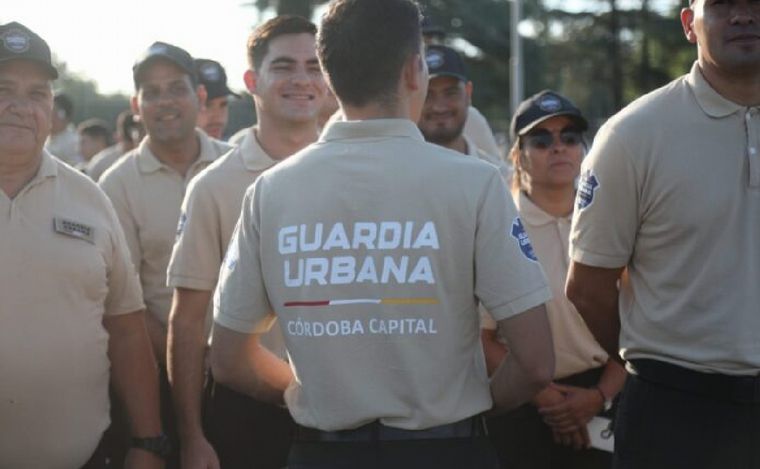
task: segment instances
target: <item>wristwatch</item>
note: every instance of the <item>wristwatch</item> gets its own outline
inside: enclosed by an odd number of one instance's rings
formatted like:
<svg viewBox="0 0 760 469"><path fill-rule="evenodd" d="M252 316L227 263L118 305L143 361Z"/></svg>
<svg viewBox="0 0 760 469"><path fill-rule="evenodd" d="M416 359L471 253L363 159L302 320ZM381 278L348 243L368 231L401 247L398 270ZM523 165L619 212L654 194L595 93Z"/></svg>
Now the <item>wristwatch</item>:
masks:
<svg viewBox="0 0 760 469"><path fill-rule="evenodd" d="M607 396L601 388L597 386L594 386L594 389L596 389L603 399L603 412L607 412L611 410L613 406L613 400L608 397Z"/></svg>
<svg viewBox="0 0 760 469"><path fill-rule="evenodd" d="M152 453L164 459L168 457L171 451L171 444L167 435L162 433L157 436L152 437L140 438L133 437L131 440L131 447L141 449Z"/></svg>

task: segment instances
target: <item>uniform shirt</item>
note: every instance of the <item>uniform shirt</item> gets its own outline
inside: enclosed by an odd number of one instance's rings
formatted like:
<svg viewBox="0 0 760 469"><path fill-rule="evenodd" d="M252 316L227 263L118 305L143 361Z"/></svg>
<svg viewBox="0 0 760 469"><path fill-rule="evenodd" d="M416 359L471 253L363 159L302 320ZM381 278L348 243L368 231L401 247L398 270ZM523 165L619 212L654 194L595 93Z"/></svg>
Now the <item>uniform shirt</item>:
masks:
<svg viewBox="0 0 760 469"><path fill-rule="evenodd" d="M625 359L650 358L701 371L731 374L757 374L760 370L760 220L760 110L744 107L722 97L707 83L696 63L690 73L632 103L603 126L582 169L572 233L572 258L581 264L606 268L627 267L620 291L621 353Z"/></svg>
<svg viewBox="0 0 760 469"><path fill-rule="evenodd" d="M469 138L465 135L462 135L466 143L467 153L469 156L473 156L497 166L502 177L507 184L509 183L511 176L511 171L504 161L497 156L489 154L479 147Z"/></svg>
<svg viewBox="0 0 760 469"><path fill-rule="evenodd" d="M215 320L222 326L244 333L265 331L276 314L285 337L295 379L284 395L294 420L303 425L324 430L350 429L375 420L396 428L423 429L460 420L490 409L492 404L479 335L477 300L486 304L498 320L511 317L548 300L550 293L538 264L527 257L531 251L514 209L496 167L425 142L415 124L402 118L333 123L314 144L261 175L246 194L239 225L229 247L215 295Z"/></svg>
<svg viewBox="0 0 760 469"><path fill-rule="evenodd" d="M200 155L184 177L173 169L162 163L151 151L146 138L137 148L126 155L104 174L99 183L113 203L125 233L132 257L139 274L148 311L163 323L167 323L173 290L166 285L166 272L176 235L182 202L188 182L222 154L232 148L226 144L210 138L204 133L196 129L200 144Z"/></svg>
<svg viewBox="0 0 760 469"><path fill-rule="evenodd" d="M93 156L86 166L85 171L94 181L98 181L104 172L109 168L125 153L121 143L117 143L99 152Z"/></svg>
<svg viewBox="0 0 760 469"><path fill-rule="evenodd" d="M191 181L183 202L180 229L168 267L167 282L169 286L211 291L216 286L221 263L240 214L242 201L246 190L263 171L275 165L277 161L271 158L260 146L253 131L249 129L239 146L214 162ZM262 343L281 358L285 358L284 342L279 328L274 328L262 338Z"/></svg>
<svg viewBox="0 0 760 469"><path fill-rule="evenodd" d="M463 130L463 134L488 155L492 155L499 160L501 160L501 153L492 131L485 117L474 107L470 105Z"/></svg>
<svg viewBox="0 0 760 469"><path fill-rule="evenodd" d="M551 326L555 357L555 379L559 379L605 365L608 359L608 355L594 338L584 321L564 293L565 285L569 263L568 250L571 216L557 217L547 213L532 202L524 193L520 192L514 199L519 213L537 256L548 278L553 298L546 306L548 318ZM496 322L487 313L483 318L483 328L496 329Z"/></svg>
<svg viewBox="0 0 760 469"><path fill-rule="evenodd" d="M135 312L143 308L141 291L116 214L106 196L85 176L44 152L39 172L13 200L0 190L0 468L72 468L82 466L91 456L109 423L109 384L108 335L102 324L103 316Z"/></svg>
<svg viewBox="0 0 760 469"><path fill-rule="evenodd" d="M75 166L83 161L79 151L79 136L73 125L69 124L65 129L57 134L48 136L45 145L45 150L70 165Z"/></svg>

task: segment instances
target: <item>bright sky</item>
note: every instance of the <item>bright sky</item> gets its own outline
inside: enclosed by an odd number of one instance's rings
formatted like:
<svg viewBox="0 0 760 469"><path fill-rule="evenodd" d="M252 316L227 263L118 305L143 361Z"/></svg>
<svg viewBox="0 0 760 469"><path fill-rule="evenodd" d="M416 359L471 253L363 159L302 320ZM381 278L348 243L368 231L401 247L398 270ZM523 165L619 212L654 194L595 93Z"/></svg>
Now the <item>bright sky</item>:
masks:
<svg viewBox="0 0 760 469"><path fill-rule="evenodd" d="M184 0L129 0L125 1L103 0L18 0L4 1L0 14L0 23L19 21L39 34L47 41L58 60L66 62L69 70L96 82L100 93L122 92L128 95L133 91L131 68L134 61L153 41L160 40L185 48L194 57L215 59L226 68L229 86L236 91L244 89L242 76L246 68L246 41L249 31L259 22L259 12L254 8L241 6L247 0L215 0L200 2Z"/></svg>

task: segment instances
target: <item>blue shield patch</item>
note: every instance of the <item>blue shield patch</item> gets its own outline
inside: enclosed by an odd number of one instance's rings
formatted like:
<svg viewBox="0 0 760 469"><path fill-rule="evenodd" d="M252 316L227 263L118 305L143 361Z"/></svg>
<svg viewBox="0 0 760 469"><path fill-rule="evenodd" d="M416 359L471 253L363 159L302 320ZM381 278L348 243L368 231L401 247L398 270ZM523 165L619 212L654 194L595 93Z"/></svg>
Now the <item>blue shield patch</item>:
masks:
<svg viewBox="0 0 760 469"><path fill-rule="evenodd" d="M183 232L187 221L187 217L186 213L182 212L180 215L178 222L176 233L176 239L179 239Z"/></svg>
<svg viewBox="0 0 760 469"><path fill-rule="evenodd" d="M576 198L576 205L579 210L585 209L593 203L595 192L600 185L598 178L594 174L591 170L588 170L583 173L579 182Z"/></svg>
<svg viewBox="0 0 760 469"><path fill-rule="evenodd" d="M528 235L520 218L515 216L511 226L511 235L517 242L520 249L525 257L531 261L538 262L538 260L536 256Z"/></svg>

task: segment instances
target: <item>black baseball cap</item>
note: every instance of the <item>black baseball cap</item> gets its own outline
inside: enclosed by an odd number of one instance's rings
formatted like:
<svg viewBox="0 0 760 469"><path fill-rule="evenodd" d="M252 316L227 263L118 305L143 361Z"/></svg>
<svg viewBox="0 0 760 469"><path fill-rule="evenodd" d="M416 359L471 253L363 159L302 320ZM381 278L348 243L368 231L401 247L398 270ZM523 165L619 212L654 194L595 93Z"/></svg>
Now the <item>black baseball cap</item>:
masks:
<svg viewBox="0 0 760 469"><path fill-rule="evenodd" d="M588 129L588 124L581 112L571 101L556 92L549 90L543 90L520 103L512 119L510 129L510 135L513 142L518 136L523 135L528 132L538 124L550 118L558 116L566 116L571 118L575 123L580 131L584 131Z"/></svg>
<svg viewBox="0 0 760 469"><path fill-rule="evenodd" d="M192 56L182 48L163 42L155 42L138 58L133 67L133 78L136 90L139 86L138 79L140 74L147 64L157 59L167 60L177 66L189 75L194 85L198 83L198 78Z"/></svg>
<svg viewBox="0 0 760 469"><path fill-rule="evenodd" d="M450 47L442 45L430 45L426 47L425 58L429 72L430 79L440 76L451 76L463 81L468 81L464 62L461 56L457 51Z"/></svg>
<svg viewBox="0 0 760 469"><path fill-rule="evenodd" d="M20 59L32 61L39 63L49 74L52 80L58 78L58 74L57 69L53 66L50 48L46 42L38 35L25 26L17 22L11 22L0 26L0 38L2 45L0 48L0 63Z"/></svg>
<svg viewBox="0 0 760 469"><path fill-rule="evenodd" d="M227 85L227 78L225 70L220 63L209 59L194 59L196 70L200 83L203 84L207 91L207 99L211 100L220 97L231 95L239 98L239 95L231 91Z"/></svg>

